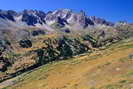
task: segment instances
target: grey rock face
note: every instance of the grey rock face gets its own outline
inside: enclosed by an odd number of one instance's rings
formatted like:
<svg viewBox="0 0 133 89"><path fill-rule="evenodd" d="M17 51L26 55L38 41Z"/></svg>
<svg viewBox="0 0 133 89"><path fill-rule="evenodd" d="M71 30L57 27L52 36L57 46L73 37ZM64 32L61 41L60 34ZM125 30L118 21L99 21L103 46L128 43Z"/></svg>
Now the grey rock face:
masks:
<svg viewBox="0 0 133 89"><path fill-rule="evenodd" d="M14 16L18 14L14 11L10 10L6 11L0 10L0 18L7 19L8 20L15 21Z"/></svg>
<svg viewBox="0 0 133 89"><path fill-rule="evenodd" d="M112 26L115 25L111 22L109 22L104 19L98 18L94 16L90 17L93 23L94 22L96 24L104 24L108 26Z"/></svg>
<svg viewBox="0 0 133 89"><path fill-rule="evenodd" d="M45 21L44 22L45 14L46 13L39 11L34 10L36 11L33 10L24 10L22 14L22 21L27 23L29 25L33 25L38 24L36 23L43 24Z"/></svg>
<svg viewBox="0 0 133 89"><path fill-rule="evenodd" d="M28 25L29 26L38 26L36 25L43 26L45 24L49 26L51 26L53 24L57 23L62 26L64 27L68 26L71 27L75 25L75 26L79 27L84 28L88 27L88 25L92 25L93 26L98 24L102 25L113 26L113 23L107 21L103 19L95 17L96 16L90 17L88 17L85 13L84 11L80 11L79 13L73 12L72 10L68 9L58 9L60 10L51 11L47 13L43 12L44 11L32 10L25 10L21 12L16 12L11 10L3 11L5 10L0 10L0 18L6 20L4 21L9 21L15 23L17 20L17 23L22 23L22 22Z"/></svg>

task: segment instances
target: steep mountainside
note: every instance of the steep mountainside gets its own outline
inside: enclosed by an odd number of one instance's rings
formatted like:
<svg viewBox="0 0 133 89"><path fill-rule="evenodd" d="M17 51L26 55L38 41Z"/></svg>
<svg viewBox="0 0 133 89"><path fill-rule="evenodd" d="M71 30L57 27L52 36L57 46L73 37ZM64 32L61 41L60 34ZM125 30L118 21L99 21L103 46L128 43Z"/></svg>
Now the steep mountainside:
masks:
<svg viewBox="0 0 133 89"><path fill-rule="evenodd" d="M25 10L21 12L18 12L10 10L4 11L6 10L0 10L0 82L2 82L6 80L19 75L23 73L34 69L46 64L56 61L70 59L76 56L86 53L90 54L98 50L103 50L115 43L119 42L123 40L130 39L133 37L133 25L125 22L113 23L100 18L98 18L94 16L88 16L82 11L78 13L68 9L61 9L59 10L51 11L47 13L43 12L44 11L30 10Z"/></svg>
<svg viewBox="0 0 133 89"><path fill-rule="evenodd" d="M100 50L94 51L92 54L88 53L66 60L58 62L53 62L43 66L34 70L21 75L15 78L2 83L1 86L4 87L8 85L10 86L3 89L129 89L133 88L132 83L133 85L133 57L131 57L131 56L133 52L133 39L127 39L122 41L121 41L110 46L104 50Z"/></svg>

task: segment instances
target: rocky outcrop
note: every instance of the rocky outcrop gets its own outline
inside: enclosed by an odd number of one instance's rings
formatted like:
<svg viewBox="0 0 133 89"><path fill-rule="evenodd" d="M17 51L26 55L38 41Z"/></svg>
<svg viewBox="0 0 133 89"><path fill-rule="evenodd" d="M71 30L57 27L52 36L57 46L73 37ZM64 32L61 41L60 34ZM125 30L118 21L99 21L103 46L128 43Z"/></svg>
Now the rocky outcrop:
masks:
<svg viewBox="0 0 133 89"><path fill-rule="evenodd" d="M106 21L105 19L94 17L96 16L91 16L90 18L94 24L98 24L110 26L114 26L114 23Z"/></svg>
<svg viewBox="0 0 133 89"><path fill-rule="evenodd" d="M2 18L8 20L15 21L14 16L18 15L17 14L15 11L11 10L6 11L0 10L0 18Z"/></svg>
<svg viewBox="0 0 133 89"><path fill-rule="evenodd" d="M22 13L22 21L27 23L29 25L35 26L33 25L38 24L44 24L45 22L44 17L45 19L45 13L41 11L35 11L37 10L33 11L35 10L24 10Z"/></svg>

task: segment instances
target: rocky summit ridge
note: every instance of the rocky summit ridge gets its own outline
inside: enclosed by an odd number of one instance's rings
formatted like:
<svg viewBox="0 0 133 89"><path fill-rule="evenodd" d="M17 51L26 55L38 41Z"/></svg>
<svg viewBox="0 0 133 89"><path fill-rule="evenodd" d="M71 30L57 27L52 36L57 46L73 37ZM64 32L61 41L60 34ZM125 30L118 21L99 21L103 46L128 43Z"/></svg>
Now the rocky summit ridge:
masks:
<svg viewBox="0 0 133 89"><path fill-rule="evenodd" d="M83 28L87 28L89 26L102 25L111 26L115 25L113 23L100 18L98 18L94 16L87 16L84 11L79 11L81 12L77 13L69 9L58 9L60 10L50 11L46 13L44 11L34 10L24 10L20 12L18 12L11 10L0 10L0 16L1 26L3 22L3 25L7 24L7 21L12 27L11 23L17 25L28 26L26 25L30 26L34 26L37 27L42 26L47 27L44 25L50 26L56 23L57 24L61 27L72 27Z"/></svg>

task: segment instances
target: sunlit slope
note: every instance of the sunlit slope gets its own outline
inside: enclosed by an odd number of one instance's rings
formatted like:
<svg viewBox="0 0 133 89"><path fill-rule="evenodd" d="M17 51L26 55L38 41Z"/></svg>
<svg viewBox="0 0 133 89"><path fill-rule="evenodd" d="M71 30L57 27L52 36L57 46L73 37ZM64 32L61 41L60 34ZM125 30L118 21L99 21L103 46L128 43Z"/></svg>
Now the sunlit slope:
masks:
<svg viewBox="0 0 133 89"><path fill-rule="evenodd" d="M96 51L91 54L86 54L75 57L69 60L66 60L57 62L53 62L43 66L37 69L30 73L25 74L25 76L18 78L15 80L14 81L16 84L9 87L3 89L129 89L133 88L133 59L128 56L133 54L133 40L123 40L125 41L121 41L108 47L104 50L100 50Z"/></svg>

